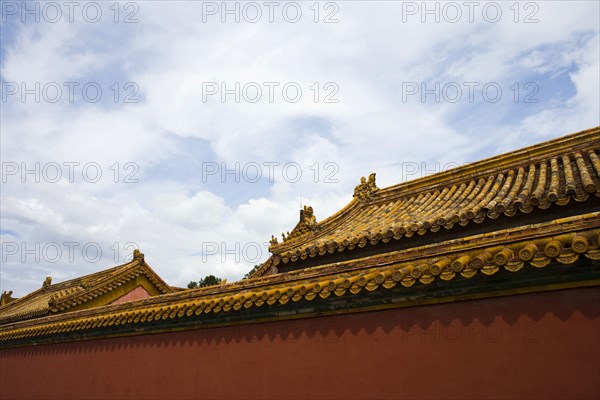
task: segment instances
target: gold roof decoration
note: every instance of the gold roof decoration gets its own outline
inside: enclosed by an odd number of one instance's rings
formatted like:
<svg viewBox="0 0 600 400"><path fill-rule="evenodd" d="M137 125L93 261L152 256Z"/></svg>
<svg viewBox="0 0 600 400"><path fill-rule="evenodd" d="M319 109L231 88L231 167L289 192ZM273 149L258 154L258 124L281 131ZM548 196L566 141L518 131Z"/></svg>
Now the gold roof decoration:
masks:
<svg viewBox="0 0 600 400"><path fill-rule="evenodd" d="M303 206L303 208L300 212L300 219L298 223L294 228L291 233L289 231L286 235L282 233L283 243L303 236L308 233L317 231L317 223L312 206ZM278 244L274 236L272 236L271 243L273 246Z"/></svg>
<svg viewBox="0 0 600 400"><path fill-rule="evenodd" d="M141 262L145 261L144 260L144 254L138 249L134 249L133 254L133 260L138 260Z"/></svg>
<svg viewBox="0 0 600 400"><path fill-rule="evenodd" d="M371 201L379 189L376 185L375 181L376 173L371 173L368 178L368 180L363 176L361 179L360 184L355 187L353 197L357 198L360 202L367 202Z"/></svg>
<svg viewBox="0 0 600 400"><path fill-rule="evenodd" d="M52 277L51 276L47 276L49 277L46 277L42 285L42 289L46 289L47 288L51 285L52 281Z"/></svg>
<svg viewBox="0 0 600 400"><path fill-rule="evenodd" d="M355 188L353 200L341 211L313 226L312 235L295 236L293 241L289 240L271 247L273 265L303 260L392 241L401 241L427 234L443 231L504 217L512 217L554 207L563 207L573 202L584 202L591 198L600 198L600 129L598 127L547 142L390 187L379 189L375 184L375 174L371 174L368 179L362 178L361 183ZM262 269L252 276L258 276L266 270Z"/></svg>
<svg viewBox="0 0 600 400"><path fill-rule="evenodd" d="M143 255L137 250L131 262L85 276L54 284L51 277L46 278L41 288L27 295L0 306L0 324L59 313L66 311L99 306L107 304L123 293L123 289L134 288L140 284L152 295L171 293L175 291L161 279L143 260Z"/></svg>
<svg viewBox="0 0 600 400"><path fill-rule="evenodd" d="M17 299L12 297L13 291L3 291L0 297L0 306L6 305L7 304Z"/></svg>

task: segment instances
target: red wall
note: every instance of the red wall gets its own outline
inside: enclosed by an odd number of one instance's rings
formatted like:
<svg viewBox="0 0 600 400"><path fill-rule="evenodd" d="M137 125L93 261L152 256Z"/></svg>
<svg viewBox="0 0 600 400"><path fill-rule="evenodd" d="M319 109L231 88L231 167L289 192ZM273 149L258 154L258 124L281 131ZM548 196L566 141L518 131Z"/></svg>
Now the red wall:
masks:
<svg viewBox="0 0 600 400"><path fill-rule="evenodd" d="M540 293L330 317L82 342L0 350L0 398L104 399L273 398L297 399L318 398L458 398L462 399L511 398L600 398L600 287Z"/></svg>

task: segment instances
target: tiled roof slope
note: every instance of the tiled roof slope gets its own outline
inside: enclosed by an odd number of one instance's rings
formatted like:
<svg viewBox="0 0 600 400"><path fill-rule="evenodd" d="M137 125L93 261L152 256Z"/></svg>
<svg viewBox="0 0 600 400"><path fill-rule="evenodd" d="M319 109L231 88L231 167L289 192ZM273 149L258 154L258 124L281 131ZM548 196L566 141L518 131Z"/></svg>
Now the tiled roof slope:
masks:
<svg viewBox="0 0 600 400"><path fill-rule="evenodd" d="M468 241L458 239L443 245L441 250L438 244L424 246L417 249L355 260L226 284L158 296L125 304L113 304L101 307L8 324L0 326L0 347L43 343L43 341L85 339L88 332L105 329L106 333L90 334L89 338L118 334L143 333L235 324L238 316L253 321L261 320L248 312L271 312L270 319L283 319L304 314L316 315L314 307L322 300L347 299L342 308L350 310L361 305L358 300L361 294L387 294L398 297L381 307L402 307L421 304L460 300L470 280L477 281L469 286L498 295L499 289L486 287L486 281L493 281L495 275L504 275L504 286L514 284L522 276L521 284L534 287L515 287L510 294L569 287L598 286L598 262L600 258L600 220L598 211L590 214L524 227L516 228L493 235L487 234L470 237ZM425 294L426 287L432 290L443 288L453 282L463 286L461 290L443 298ZM593 276L576 277L557 286L540 278L573 274L586 270ZM403 292L413 288L422 290L421 294L414 292L402 296ZM297 308L293 311L280 309L286 305ZM67 335L60 339L52 339L57 335ZM561 266L569 266L569 274Z"/></svg>
<svg viewBox="0 0 600 400"><path fill-rule="evenodd" d="M56 284L50 284L48 279L41 288L0 308L0 324L44 316L59 313L74 308L80 309L86 307L81 305L94 300L102 299L103 295L141 276L146 277L156 289L154 293L159 294L171 293L175 291L163 281L144 261L143 254L136 252L131 262L95 273ZM106 304L110 301L94 301L95 306Z"/></svg>
<svg viewBox="0 0 600 400"><path fill-rule="evenodd" d="M512 153L386 189L376 189L373 175L357 188L356 197L346 209L318 224L310 207L303 209L301 221L283 244L273 244L274 255L249 279L193 290L184 290L125 303L82 309L0 324L0 348L202 328L382 309L392 307L404 307L541 291L600 285L600 213L598 151L600 127ZM431 234L432 240L405 239L409 234L403 233L399 240L411 245L376 252L356 251L344 259L315 258L315 266L277 271L275 259L291 249L301 248L326 236L332 237L360 220L374 232L375 227L389 226L390 220L383 210L397 203L394 214L407 216L400 221L410 221L411 216L437 221L439 209L459 211L456 226L473 220L484 223L494 217L494 205L503 204L505 208L498 215L512 209L503 220L518 222L504 225L499 219L482 230L450 230L449 235ZM537 219L524 214L530 208L548 208L537 213ZM343 247L333 247L325 252L336 253ZM433 230L422 226L415 233ZM382 235L379 241L396 240ZM471 220L469 211L486 204L474 212ZM476 181L475 187L468 189L470 181ZM481 212L486 213L482 220L477 219Z"/></svg>
<svg viewBox="0 0 600 400"><path fill-rule="evenodd" d="M413 236L466 225L471 222L480 223L487 219L495 219L502 215L511 217L534 210L565 205L572 201L581 202L588 200L590 196L600 197L600 126L561 138L426 177L383 189L376 188L374 173L367 180L363 178L361 184L355 188L354 198L343 210L317 224L310 209L312 221L300 222L281 244L273 240L270 249L273 255L252 277L262 276L271 265L321 256L333 253L395 240L404 240Z"/></svg>

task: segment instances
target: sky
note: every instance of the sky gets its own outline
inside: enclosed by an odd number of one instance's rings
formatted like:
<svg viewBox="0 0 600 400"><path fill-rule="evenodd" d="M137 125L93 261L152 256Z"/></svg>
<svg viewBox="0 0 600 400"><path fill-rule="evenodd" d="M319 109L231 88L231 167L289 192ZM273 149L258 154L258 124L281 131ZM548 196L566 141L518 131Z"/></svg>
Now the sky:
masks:
<svg viewBox="0 0 600 400"><path fill-rule="evenodd" d="M107 1L40 2L0 1L0 152L2 172L0 202L0 289L19 297L39 288L47 275L60 282L130 261L133 248L140 248L150 266L170 285L182 287L209 274L235 281L269 257L268 240L294 228L302 205L311 205L319 222L348 204L361 177L377 172L377 186L386 187L600 125L600 1L500 1L494 2L328 1L216 2L152 0L123 2Z"/></svg>

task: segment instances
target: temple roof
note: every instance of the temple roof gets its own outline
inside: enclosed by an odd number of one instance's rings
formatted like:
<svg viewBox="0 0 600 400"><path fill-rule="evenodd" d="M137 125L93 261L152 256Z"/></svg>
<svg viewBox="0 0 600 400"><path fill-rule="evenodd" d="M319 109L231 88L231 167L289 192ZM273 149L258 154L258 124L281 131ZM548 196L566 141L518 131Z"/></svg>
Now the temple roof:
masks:
<svg viewBox="0 0 600 400"><path fill-rule="evenodd" d="M192 290L176 290L166 285L138 258L127 264L60 284L50 285L0 308L0 347L7 347L221 326L437 303L540 291L600 285L600 165L598 159L600 127L442 173L383 189L376 188L375 175L362 179L349 206L318 224L311 206L302 209L299 222L283 243L272 242L273 255L248 279ZM164 294L120 304L112 301L85 308L77 306L138 274L153 276ZM16 318L2 321L7 310L10 315L29 315L31 319ZM287 257L287 265L296 263L299 268L282 268ZM401 246L383 246L387 243L405 243ZM345 259L326 257L347 254ZM471 229L477 224L488 229ZM309 259L317 262L307 266Z"/></svg>
<svg viewBox="0 0 600 400"><path fill-rule="evenodd" d="M274 254L265 266L254 273L254 277L264 275L267 266L319 257L329 254L392 241L410 241L412 236L447 230L473 223L479 224L502 216L514 217L521 213L529 213L534 210L567 205L571 201L584 202L591 196L600 196L600 126L547 142L457 168L441 173L382 189L377 188L374 174L362 179L354 192L354 198L345 208L323 221L317 223L310 208L311 222L302 213L300 222L281 244L272 239L270 251Z"/></svg>
<svg viewBox="0 0 600 400"><path fill-rule="evenodd" d="M594 286L600 284L598 265L600 258L600 212L563 219L558 225L555 221L499 232L495 235L479 235L446 243L426 246L410 251L355 260L204 288L177 292L121 304L115 304L8 324L0 326L0 347L25 344L100 337L121 333L126 334L208 327L291 317L299 315L314 316L340 309L402 307L500 295L514 294L574 287Z"/></svg>
<svg viewBox="0 0 600 400"><path fill-rule="evenodd" d="M86 308L86 303L93 301L94 306L109 304L113 296L105 296L105 294L141 276L145 276L150 283L156 288L155 294L162 294L171 293L176 291L168 285L145 263L143 255L137 251L131 262L85 276L54 284L51 283L51 277L47 277L40 289L0 307L0 324L48 315L71 309L79 309Z"/></svg>

